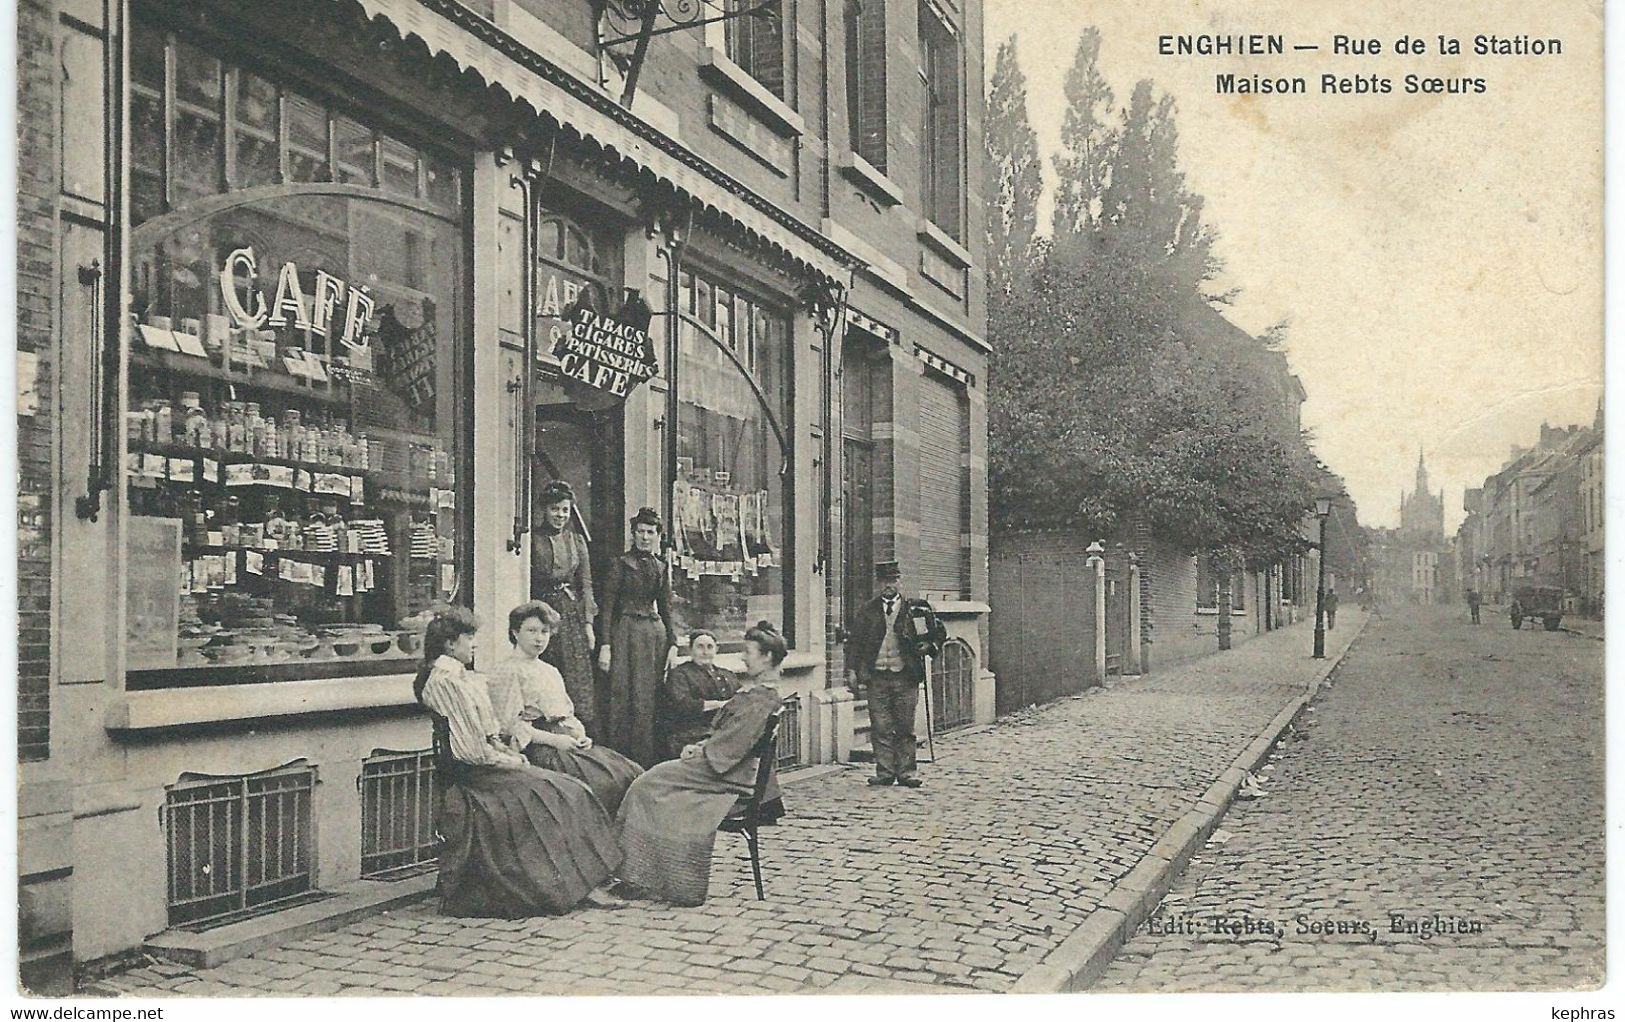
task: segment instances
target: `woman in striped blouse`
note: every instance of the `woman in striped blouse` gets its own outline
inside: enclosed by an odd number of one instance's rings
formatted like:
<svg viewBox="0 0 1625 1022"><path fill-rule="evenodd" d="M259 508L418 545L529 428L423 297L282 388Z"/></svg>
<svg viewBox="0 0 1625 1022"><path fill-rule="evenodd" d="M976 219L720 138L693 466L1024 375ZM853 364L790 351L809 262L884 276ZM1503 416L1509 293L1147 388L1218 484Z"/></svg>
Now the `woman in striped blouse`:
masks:
<svg viewBox="0 0 1625 1022"><path fill-rule="evenodd" d="M455 916L518 918L569 911L607 881L621 860L606 812L585 784L562 774L533 767L503 733L483 677L471 671L477 618L459 607L438 614L426 628L423 663L413 687L418 700L436 717L437 739L444 744L440 829L446 840L439 859L442 912Z"/></svg>

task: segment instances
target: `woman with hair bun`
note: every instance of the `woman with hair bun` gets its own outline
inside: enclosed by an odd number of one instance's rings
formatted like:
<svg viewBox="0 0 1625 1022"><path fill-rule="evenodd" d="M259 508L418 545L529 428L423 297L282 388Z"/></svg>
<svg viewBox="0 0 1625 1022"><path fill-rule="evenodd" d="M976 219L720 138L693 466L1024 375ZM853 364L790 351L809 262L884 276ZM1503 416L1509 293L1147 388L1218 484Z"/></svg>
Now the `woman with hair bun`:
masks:
<svg viewBox="0 0 1625 1022"><path fill-rule="evenodd" d="M588 546L584 536L572 526L577 495L565 480L551 480L542 487L536 500L543 514L532 535L531 598L545 601L560 613L561 620L543 658L560 672L577 717L590 735L602 738L592 654L596 638L592 622L597 613Z"/></svg>
<svg viewBox="0 0 1625 1022"><path fill-rule="evenodd" d="M602 741L647 768L660 761L655 738L656 699L661 679L675 661L676 637L670 611L671 587L666 564L658 552L662 525L659 513L651 507L642 507L631 520L632 548L612 562L606 581L600 621L605 644L600 648L600 668L608 673L607 709Z"/></svg>
<svg viewBox="0 0 1625 1022"><path fill-rule="evenodd" d="M779 672L788 650L784 639L772 625L762 621L745 634L743 656L747 681L717 713L710 736L683 749L679 759L660 763L635 780L623 801L617 819L623 862L619 873L625 893L686 906L700 905L707 897L711 862L717 828L740 800L752 794L758 765L754 750L770 719L780 709ZM782 815L784 808L775 778L770 775L763 808L769 820Z"/></svg>
<svg viewBox="0 0 1625 1022"><path fill-rule="evenodd" d="M564 913L590 896L608 880L620 860L607 813L585 784L563 774L532 767L503 735L484 678L470 670L478 621L470 611L457 608L437 614L426 627L423 662L414 683L415 696L434 716L441 763L435 782L444 793L437 824L445 839L439 858L439 890L442 911L450 916L512 918Z"/></svg>
<svg viewBox="0 0 1625 1022"><path fill-rule="evenodd" d="M497 664L489 679L492 703L503 733L511 737L532 765L566 774L587 785L611 817L616 812L629 785L642 771L640 767L612 749L595 745L576 716L571 699L557 669L542 659L561 621L560 614L544 601L534 600L515 607L508 616L508 636L514 652Z"/></svg>

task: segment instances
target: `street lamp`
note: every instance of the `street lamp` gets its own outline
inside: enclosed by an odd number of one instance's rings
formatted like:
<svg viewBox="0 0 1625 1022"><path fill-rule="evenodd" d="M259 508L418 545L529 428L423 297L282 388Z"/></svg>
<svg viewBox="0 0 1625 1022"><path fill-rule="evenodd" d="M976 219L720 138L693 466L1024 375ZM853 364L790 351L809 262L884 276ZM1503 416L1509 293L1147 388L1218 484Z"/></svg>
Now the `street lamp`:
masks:
<svg viewBox="0 0 1625 1022"><path fill-rule="evenodd" d="M1325 583L1326 561L1326 527L1331 508L1331 499L1327 497L1318 497L1315 502L1316 515L1319 521L1319 560L1315 622L1313 644L1313 657L1317 659L1325 659Z"/></svg>

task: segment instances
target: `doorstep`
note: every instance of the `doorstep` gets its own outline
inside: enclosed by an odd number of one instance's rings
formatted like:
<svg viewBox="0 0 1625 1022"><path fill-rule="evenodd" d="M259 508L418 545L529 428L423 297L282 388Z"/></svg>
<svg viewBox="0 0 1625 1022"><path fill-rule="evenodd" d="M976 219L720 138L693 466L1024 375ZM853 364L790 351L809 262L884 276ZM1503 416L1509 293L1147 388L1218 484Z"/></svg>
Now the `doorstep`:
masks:
<svg viewBox="0 0 1625 1022"><path fill-rule="evenodd" d="M146 953L194 968L211 968L265 949L316 934L333 931L359 919L427 898L436 892L437 871L433 871L395 881L356 880L328 890L329 896L316 901L198 932L167 930L148 939L142 947Z"/></svg>

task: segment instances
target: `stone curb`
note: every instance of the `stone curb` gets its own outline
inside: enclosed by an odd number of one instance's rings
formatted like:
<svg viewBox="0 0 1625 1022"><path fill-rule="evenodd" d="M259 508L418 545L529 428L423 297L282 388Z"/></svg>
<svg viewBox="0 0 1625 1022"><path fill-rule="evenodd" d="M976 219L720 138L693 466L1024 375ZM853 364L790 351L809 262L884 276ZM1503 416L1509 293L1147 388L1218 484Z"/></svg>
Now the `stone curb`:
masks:
<svg viewBox="0 0 1625 1022"><path fill-rule="evenodd" d="M1304 687L1303 693L1291 699L1207 790L1195 806L1174 822L1130 871L1117 881L1110 893L1073 933L1015 983L1012 993L1058 993L1084 991L1097 980L1121 948L1164 897L1181 870L1206 843L1233 802L1245 776L1262 765L1287 728L1329 678L1339 668L1371 619L1368 614L1340 653L1328 659Z"/></svg>

